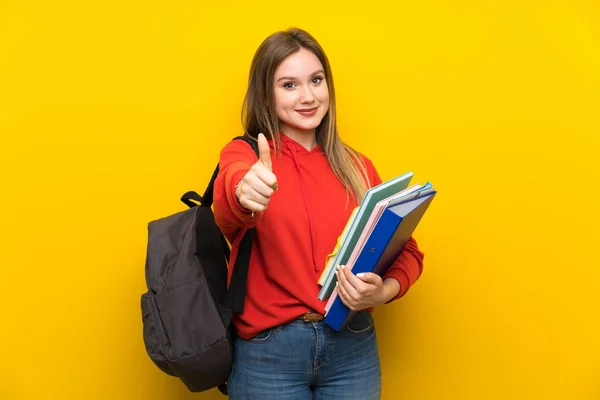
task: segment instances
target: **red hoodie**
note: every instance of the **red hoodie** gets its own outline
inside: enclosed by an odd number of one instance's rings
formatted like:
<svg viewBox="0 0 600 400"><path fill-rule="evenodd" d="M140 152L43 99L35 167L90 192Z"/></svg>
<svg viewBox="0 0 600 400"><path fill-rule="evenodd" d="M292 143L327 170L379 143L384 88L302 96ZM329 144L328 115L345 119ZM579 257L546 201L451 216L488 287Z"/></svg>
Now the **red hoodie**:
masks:
<svg viewBox="0 0 600 400"><path fill-rule="evenodd" d="M223 148L220 158L220 171L214 185L214 211L216 222L232 245L230 266L234 265L239 244L247 228L257 227L249 267L244 313L234 316L233 322L239 336L246 340L266 329L292 320L308 311L316 311L323 314L326 302L317 299L320 288L317 282L325 265L327 256L333 249L352 211L357 205L356 200L347 195L345 188L334 174L324 154L318 145L310 152L296 142L281 134L281 156L274 155L273 144L270 140L272 168L277 178L279 187L270 200L267 210L252 217L239 203L235 194L235 186L258 159L251 147L242 140L232 141ZM421 274L423 265L423 253L418 249L416 241L411 238L400 255L382 278L395 278L400 283L400 291L395 299L403 296ZM370 186L378 185L381 180L370 160L362 156L365 162ZM228 280L232 272L230 267Z"/></svg>

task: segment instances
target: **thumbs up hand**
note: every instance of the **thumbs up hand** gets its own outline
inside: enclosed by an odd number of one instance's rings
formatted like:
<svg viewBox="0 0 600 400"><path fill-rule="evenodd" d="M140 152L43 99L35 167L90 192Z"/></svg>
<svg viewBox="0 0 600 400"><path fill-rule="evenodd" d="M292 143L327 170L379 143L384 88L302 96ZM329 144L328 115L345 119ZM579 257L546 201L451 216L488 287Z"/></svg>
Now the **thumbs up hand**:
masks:
<svg viewBox="0 0 600 400"><path fill-rule="evenodd" d="M253 212L262 212L266 210L271 197L278 186L277 179L272 170L271 158L269 145L264 135L261 132L258 136L259 159L250 169L243 178L237 188L236 195L241 205L248 210Z"/></svg>

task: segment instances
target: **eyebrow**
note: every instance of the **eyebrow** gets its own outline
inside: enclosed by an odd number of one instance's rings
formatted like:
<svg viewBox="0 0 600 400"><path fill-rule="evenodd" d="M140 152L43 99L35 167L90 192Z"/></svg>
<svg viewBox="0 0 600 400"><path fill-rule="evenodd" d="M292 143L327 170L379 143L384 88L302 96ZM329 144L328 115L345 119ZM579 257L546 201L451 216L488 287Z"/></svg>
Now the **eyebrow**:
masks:
<svg viewBox="0 0 600 400"><path fill-rule="evenodd" d="M291 80L298 79L295 77L282 77L277 80L277 82L278 82L282 80ZM318 74L321 73L325 74L323 70L318 70L311 74L310 76L313 77Z"/></svg>

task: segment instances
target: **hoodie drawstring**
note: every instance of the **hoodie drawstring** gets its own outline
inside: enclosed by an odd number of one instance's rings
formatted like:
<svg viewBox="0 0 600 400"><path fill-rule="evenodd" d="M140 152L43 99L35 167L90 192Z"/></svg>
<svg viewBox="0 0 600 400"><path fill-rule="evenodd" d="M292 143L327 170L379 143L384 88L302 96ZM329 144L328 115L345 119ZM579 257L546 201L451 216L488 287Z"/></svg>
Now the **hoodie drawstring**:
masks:
<svg viewBox="0 0 600 400"><path fill-rule="evenodd" d="M292 155L296 169L300 187L303 198L306 211L309 223L309 230L312 248L312 254L313 266L316 272L320 270L316 262L317 258L316 254L317 248L316 243L316 232L314 232L315 226L313 219L307 200L308 198L306 194L302 177L300 166L296 157L296 151L290 147L287 141L283 141L288 149Z"/></svg>

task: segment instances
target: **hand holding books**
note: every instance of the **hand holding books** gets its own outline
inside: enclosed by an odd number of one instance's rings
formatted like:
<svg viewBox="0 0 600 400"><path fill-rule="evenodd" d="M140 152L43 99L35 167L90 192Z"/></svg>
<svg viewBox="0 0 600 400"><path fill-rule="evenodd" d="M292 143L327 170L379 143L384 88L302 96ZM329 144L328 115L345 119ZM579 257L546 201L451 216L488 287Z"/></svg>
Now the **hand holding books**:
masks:
<svg viewBox="0 0 600 400"><path fill-rule="evenodd" d="M363 273L353 274L350 269L342 265L337 269L336 274L337 280L335 289L344 305L354 311L365 309L386 303L398 293L399 286L395 280L390 279L386 286L379 275L372 273Z"/></svg>

